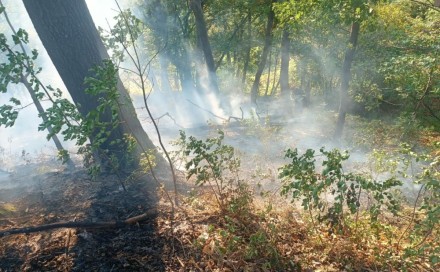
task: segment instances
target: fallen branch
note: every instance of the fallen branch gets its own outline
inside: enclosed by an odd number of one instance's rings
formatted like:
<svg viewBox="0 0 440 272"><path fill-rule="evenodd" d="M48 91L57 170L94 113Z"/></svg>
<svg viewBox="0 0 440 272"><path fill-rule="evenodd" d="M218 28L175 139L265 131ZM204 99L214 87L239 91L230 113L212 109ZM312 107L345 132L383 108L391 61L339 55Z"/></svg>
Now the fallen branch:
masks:
<svg viewBox="0 0 440 272"><path fill-rule="evenodd" d="M99 222L62 222L49 224L38 226L21 228L17 228L1 231L0 232L0 238L16 234L26 234L55 229L62 228L116 228L120 228L140 222L157 215L156 209L151 209L140 215L133 217L127 219L123 221Z"/></svg>
<svg viewBox="0 0 440 272"><path fill-rule="evenodd" d="M215 117L224 121L229 122L233 119L237 121L241 121L244 120L243 113L241 106L240 109L242 115L240 119L240 117L230 116L227 118L217 115L211 111L208 110L200 106L188 99L186 99L188 102L195 106L203 111L204 111L210 114Z"/></svg>
<svg viewBox="0 0 440 272"><path fill-rule="evenodd" d="M179 125L173 116L171 116L167 111L166 113L156 118L155 117L155 121L159 123L159 122L162 118L167 116L168 117L173 121L175 125L181 128L185 128L183 126ZM147 108L144 107L140 107L135 109L139 109L143 110ZM145 121L148 121L152 119L149 117L145 119L147 120Z"/></svg>

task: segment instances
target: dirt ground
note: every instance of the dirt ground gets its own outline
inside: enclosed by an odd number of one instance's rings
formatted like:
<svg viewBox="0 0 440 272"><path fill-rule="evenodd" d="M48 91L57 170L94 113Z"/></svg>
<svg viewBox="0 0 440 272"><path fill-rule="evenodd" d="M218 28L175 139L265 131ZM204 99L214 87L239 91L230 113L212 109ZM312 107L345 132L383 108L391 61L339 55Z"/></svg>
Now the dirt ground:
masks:
<svg viewBox="0 0 440 272"><path fill-rule="evenodd" d="M167 214L158 214L134 225L120 228L83 229L85 228L56 229L28 234L11 235L0 238L0 271L175 271L173 257L179 254L166 236L167 229L160 229L158 222L167 222ZM92 181L83 169L70 172L56 170L38 174L38 166L28 165L8 176L3 175L0 190L0 231L60 222L99 222L120 221L143 213L155 207L159 207L158 198L148 185L152 182L147 180L127 185L127 192L123 191L115 178L110 176L100 178L96 181ZM157 217L163 217L160 221Z"/></svg>

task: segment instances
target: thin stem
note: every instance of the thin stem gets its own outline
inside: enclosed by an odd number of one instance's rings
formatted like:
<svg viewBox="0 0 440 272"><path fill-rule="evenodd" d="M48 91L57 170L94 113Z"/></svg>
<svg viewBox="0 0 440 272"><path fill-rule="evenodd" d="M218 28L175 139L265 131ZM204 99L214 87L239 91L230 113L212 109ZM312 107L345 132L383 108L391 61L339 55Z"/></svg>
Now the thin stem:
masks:
<svg viewBox="0 0 440 272"><path fill-rule="evenodd" d="M358 228L358 222L360 210L358 206L358 208L356 213L355 224L355 234L357 234ZM357 199L357 201L360 201L361 191L362 193L362 187L360 187Z"/></svg>
<svg viewBox="0 0 440 272"><path fill-rule="evenodd" d="M158 137L159 143L168 161L172 175L174 186L175 194L175 198L174 200L176 205L178 205L177 190L177 180L172 161L167 150L164 145L162 139L157 123L154 118L149 108L147 101L146 88L144 78L144 74L152 59L148 63L142 71L140 59L135 42L133 33L128 21L123 12L117 0L115 1L129 31L131 44L133 47L134 53L134 57L128 52L127 48L123 45L126 52L132 60L137 70L136 74L139 78L141 82L141 86L143 97L144 102L147 112L151 119L156 131ZM153 56L155 57L160 52L158 52Z"/></svg>
<svg viewBox="0 0 440 272"><path fill-rule="evenodd" d="M416 211L416 207L419 199L421 195L421 193L424 188L424 183L419 190L415 201L413 207L412 215L409 223L405 229L402 233L399 239L398 240L397 244L397 248L399 251L401 241L413 223L415 218Z"/></svg>
<svg viewBox="0 0 440 272"><path fill-rule="evenodd" d="M321 235L318 229L317 228L317 227L313 218L313 215L311 209L307 210L309 211L309 213L312 223L313 227L317 233L318 235L318 237L322 245L323 241Z"/></svg>

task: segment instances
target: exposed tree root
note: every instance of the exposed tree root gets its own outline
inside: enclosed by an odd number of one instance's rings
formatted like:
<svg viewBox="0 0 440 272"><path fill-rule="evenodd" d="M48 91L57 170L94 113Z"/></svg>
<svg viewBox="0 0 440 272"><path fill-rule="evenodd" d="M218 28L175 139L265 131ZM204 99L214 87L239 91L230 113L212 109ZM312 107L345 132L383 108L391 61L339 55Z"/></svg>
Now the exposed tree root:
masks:
<svg viewBox="0 0 440 272"><path fill-rule="evenodd" d="M151 209L140 215L133 217L127 219L123 221L97 222L62 222L30 227L9 229L9 230L0 231L0 237L5 237L10 235L19 234L27 234L32 233L54 229L61 228L120 228L140 222L157 215L157 209Z"/></svg>

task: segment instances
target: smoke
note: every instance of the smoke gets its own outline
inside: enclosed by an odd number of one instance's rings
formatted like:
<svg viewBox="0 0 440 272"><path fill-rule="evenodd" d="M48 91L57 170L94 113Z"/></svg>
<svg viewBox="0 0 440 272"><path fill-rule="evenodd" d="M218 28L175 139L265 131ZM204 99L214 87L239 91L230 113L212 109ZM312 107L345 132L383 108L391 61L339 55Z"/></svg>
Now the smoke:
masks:
<svg viewBox="0 0 440 272"><path fill-rule="evenodd" d="M252 170L258 164L271 169L275 174L277 168L285 162L283 158L284 152L287 148L297 148L302 152L309 148L317 150L324 145L328 151L335 147L343 149L350 148L332 141L336 113L330 112L322 104L306 109L297 101L292 100L288 95L276 97L260 97L256 108L250 104L249 94L243 92L244 86L233 72L225 69L218 71L221 92L217 93L210 84L208 71L202 61L198 49L184 43L184 47L191 62L188 66L192 69L191 75L196 81L182 82L173 67L174 63L169 51L159 52L158 58L151 63L149 74L151 92L148 93L148 104L158 124L163 139L166 144L178 137L180 129L186 130L188 134L203 138L212 135L212 128L206 124L213 124L217 128L228 120L230 126L220 127L226 132L226 143L233 145L245 160L245 164ZM15 126L11 128L0 127L0 168L5 169L5 161L10 161L12 165L24 162L22 155L29 153L35 157L42 153L54 156L56 152L52 142L46 140L47 131L38 131L38 126L41 122L26 90L21 86L10 86L7 94L0 94L0 104L6 103L13 96L21 100L23 105L29 105L21 110ZM59 88L68 96L62 81L40 42L21 1L3 1L14 25L29 31L30 47L39 50L39 66L44 68L40 76L44 84ZM115 23L113 17L119 12L114 1L100 1L86 0L88 6L96 25L106 29ZM338 59L321 48L312 48L312 54L323 74L332 75L339 70ZM138 93L132 91L131 95L139 117L149 136L158 145L157 135L144 107L143 97ZM351 148L350 168L364 166L368 156L362 151ZM155 53L150 49L149 54L143 55L142 63L147 64ZM66 149L75 150L73 143L64 143ZM9 31L2 17L0 23L3 30ZM162 26L163 35L169 35L168 30ZM132 90L130 82L123 80L128 88ZM127 7L128 1L121 1L122 7ZM184 86L194 86L189 88L182 90ZM136 9L133 14L141 14ZM122 63L126 67L130 67L128 63ZM168 28L179 28L172 25Z"/></svg>

